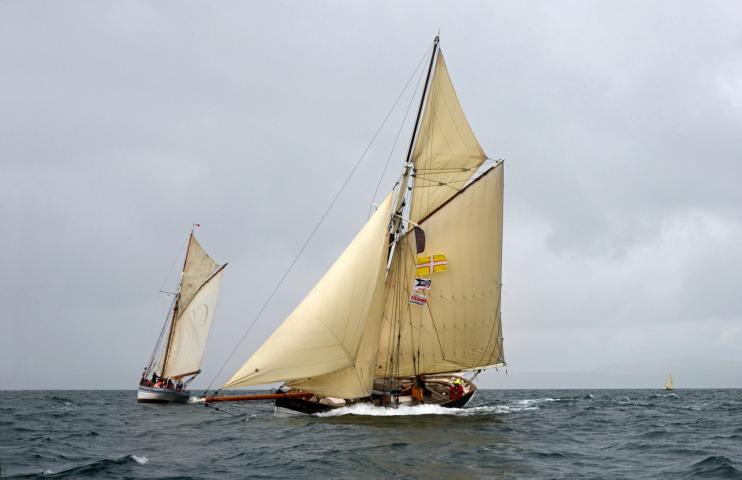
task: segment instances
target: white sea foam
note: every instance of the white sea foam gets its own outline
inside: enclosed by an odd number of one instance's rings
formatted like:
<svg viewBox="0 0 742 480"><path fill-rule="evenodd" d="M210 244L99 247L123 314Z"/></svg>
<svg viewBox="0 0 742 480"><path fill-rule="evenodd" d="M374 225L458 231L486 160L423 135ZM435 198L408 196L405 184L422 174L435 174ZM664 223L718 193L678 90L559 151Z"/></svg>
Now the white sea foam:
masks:
<svg viewBox="0 0 742 480"><path fill-rule="evenodd" d="M374 406L366 403L361 403L339 408L315 415L319 417L335 417L347 415L370 416L408 416L431 415L453 415L464 416L490 414L506 414L516 412L539 409L538 407L523 405L518 405L514 406L508 405L479 406L470 408L448 408L432 404L409 406L401 406L394 408Z"/></svg>
<svg viewBox="0 0 742 480"><path fill-rule="evenodd" d="M509 405L500 405L480 406L468 408L448 408L430 404L410 406L401 406L394 408L376 406L366 403L360 403L316 414L319 417L335 417L348 415L369 416L406 416L429 415L460 415L505 414L535 410L539 409L538 404L557 401L559 398L540 398L516 400Z"/></svg>
<svg viewBox="0 0 742 480"><path fill-rule="evenodd" d="M146 464L150 461L149 460L146 456L142 456L130 455L136 462L142 465Z"/></svg>
<svg viewBox="0 0 742 480"><path fill-rule="evenodd" d="M544 398L528 399L518 400L514 402L515 405L524 406L528 406L535 405L548 402L558 401L559 399L552 398Z"/></svg>
<svg viewBox="0 0 742 480"><path fill-rule="evenodd" d="M331 410L327 412L317 414L317 416L324 417L331 417L347 415L378 416L403 416L426 415L449 415L456 414L464 409L447 408L437 405L425 404L427 405L405 406L400 406L396 408L381 407L372 405L367 403L356 404Z"/></svg>
<svg viewBox="0 0 742 480"><path fill-rule="evenodd" d="M42 471L42 475L54 475L52 474L56 473L49 469L47 469Z"/></svg>

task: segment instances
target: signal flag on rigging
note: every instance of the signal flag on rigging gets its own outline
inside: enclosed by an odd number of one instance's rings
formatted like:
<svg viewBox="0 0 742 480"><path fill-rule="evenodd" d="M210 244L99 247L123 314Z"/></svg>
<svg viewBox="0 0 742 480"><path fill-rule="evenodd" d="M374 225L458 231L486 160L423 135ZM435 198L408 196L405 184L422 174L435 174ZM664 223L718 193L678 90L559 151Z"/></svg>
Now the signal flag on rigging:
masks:
<svg viewBox="0 0 742 480"><path fill-rule="evenodd" d="M447 260L445 255L434 255L430 256L418 256L416 266L416 276L426 276L436 272L442 272L447 270Z"/></svg>
<svg viewBox="0 0 742 480"><path fill-rule="evenodd" d="M422 293L418 292L415 292L409 296L408 302L412 304L423 305L427 303L427 298Z"/></svg>

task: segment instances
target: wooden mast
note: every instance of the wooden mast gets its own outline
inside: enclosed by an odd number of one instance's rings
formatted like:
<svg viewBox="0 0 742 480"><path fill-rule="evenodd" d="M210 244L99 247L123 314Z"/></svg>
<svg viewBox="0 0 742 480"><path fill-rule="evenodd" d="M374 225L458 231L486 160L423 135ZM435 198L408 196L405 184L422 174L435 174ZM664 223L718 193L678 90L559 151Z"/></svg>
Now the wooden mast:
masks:
<svg viewBox="0 0 742 480"><path fill-rule="evenodd" d="M411 175L414 180L414 166L412 163L412 156L421 118L428 93L429 84L433 73L434 63L439 47L439 36L435 36L433 47L426 78L412 133L404 167L403 175L399 185L400 189L394 207L394 212L391 220L390 243L387 266L387 272L389 271L396 244L396 240L404 233L401 230L403 220L402 216L407 202L405 200L409 191L413 187L408 185Z"/></svg>
<svg viewBox="0 0 742 480"><path fill-rule="evenodd" d="M427 94L428 87L432 74L436 54L439 48L439 36L436 36L434 40L433 49L430 60L427 74L416 118L406 159L408 163L411 162L412 153L417 133L419 126L419 122L422 114L425 101Z"/></svg>
<svg viewBox="0 0 742 480"><path fill-rule="evenodd" d="M187 264L188 254L190 250L193 238L195 227L194 223L190 233L186 252L181 273L181 277L173 306L172 316L170 324L170 328L164 354L161 376L166 370L167 362L171 346L178 309L178 302L182 288L183 275Z"/></svg>

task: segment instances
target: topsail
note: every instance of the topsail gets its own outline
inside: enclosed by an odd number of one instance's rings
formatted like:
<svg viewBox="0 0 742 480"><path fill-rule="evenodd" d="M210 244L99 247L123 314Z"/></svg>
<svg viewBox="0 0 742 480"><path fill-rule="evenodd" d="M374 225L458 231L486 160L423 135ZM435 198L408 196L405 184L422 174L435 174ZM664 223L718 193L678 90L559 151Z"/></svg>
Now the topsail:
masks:
<svg viewBox="0 0 742 480"><path fill-rule="evenodd" d="M415 171L415 181L410 218L414 222L418 222L459 192L487 158L472 130L465 116L450 78L442 53L439 51L425 106L425 111L420 123L412 157Z"/></svg>

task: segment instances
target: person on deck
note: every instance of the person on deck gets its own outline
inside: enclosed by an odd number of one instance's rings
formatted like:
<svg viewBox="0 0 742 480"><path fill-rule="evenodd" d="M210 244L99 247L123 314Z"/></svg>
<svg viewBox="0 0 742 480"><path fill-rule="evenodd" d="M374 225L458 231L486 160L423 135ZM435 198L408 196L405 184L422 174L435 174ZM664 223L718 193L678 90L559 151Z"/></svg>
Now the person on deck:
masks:
<svg viewBox="0 0 742 480"><path fill-rule="evenodd" d="M449 400L457 400L461 398L464 394L464 390L462 382L460 378L456 378L453 382L449 389Z"/></svg>

